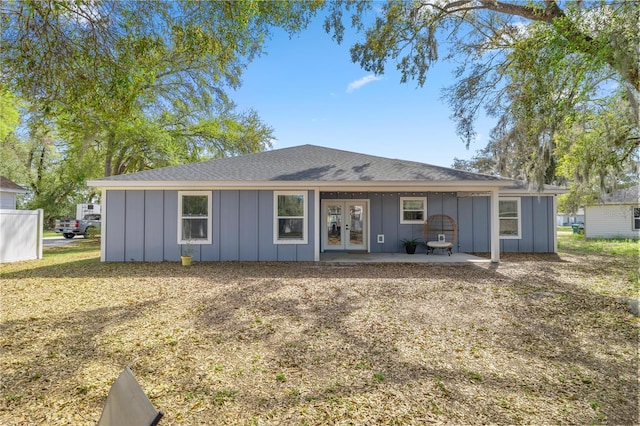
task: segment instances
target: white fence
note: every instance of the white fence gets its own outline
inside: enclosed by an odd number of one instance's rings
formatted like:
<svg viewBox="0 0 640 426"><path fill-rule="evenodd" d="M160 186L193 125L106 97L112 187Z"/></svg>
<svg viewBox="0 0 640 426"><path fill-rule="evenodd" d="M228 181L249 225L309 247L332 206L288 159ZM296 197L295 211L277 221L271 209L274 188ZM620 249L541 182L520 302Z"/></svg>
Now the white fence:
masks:
<svg viewBox="0 0 640 426"><path fill-rule="evenodd" d="M0 209L0 263L37 259L42 259L42 241L43 219L43 210L41 209L31 211L27 210L14 210Z"/></svg>

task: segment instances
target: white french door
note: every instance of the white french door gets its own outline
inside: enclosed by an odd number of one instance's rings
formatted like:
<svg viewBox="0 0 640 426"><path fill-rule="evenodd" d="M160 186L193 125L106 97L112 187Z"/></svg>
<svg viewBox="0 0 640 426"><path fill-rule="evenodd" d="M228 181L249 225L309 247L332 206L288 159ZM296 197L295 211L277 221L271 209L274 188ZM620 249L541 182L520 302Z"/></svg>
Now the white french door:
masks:
<svg viewBox="0 0 640 426"><path fill-rule="evenodd" d="M322 245L323 250L368 250L368 200L323 200L321 204L322 212Z"/></svg>

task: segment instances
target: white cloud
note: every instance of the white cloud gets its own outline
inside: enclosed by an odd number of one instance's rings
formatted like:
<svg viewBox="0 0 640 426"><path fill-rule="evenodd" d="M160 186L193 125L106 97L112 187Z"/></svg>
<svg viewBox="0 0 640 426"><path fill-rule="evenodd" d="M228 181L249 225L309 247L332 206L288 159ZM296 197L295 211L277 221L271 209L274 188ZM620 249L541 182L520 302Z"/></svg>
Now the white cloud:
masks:
<svg viewBox="0 0 640 426"><path fill-rule="evenodd" d="M382 78L371 74L352 82L347 86L346 93L351 93L356 90L370 83L377 81L382 80Z"/></svg>

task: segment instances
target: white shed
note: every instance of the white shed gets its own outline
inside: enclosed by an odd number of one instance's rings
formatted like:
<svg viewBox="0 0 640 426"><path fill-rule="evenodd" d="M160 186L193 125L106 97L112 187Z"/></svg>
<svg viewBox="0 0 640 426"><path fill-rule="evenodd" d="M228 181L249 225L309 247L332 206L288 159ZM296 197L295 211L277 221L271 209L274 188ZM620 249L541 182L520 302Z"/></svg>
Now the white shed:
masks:
<svg viewBox="0 0 640 426"><path fill-rule="evenodd" d="M10 209L12 210L16 208L16 198L18 194L25 194L27 190L8 179L3 176L0 176L0 209Z"/></svg>
<svg viewBox="0 0 640 426"><path fill-rule="evenodd" d="M640 184L636 186L619 190L605 196L600 203L592 205L585 206L585 236L588 238L614 238L618 237L627 238L640 238Z"/></svg>

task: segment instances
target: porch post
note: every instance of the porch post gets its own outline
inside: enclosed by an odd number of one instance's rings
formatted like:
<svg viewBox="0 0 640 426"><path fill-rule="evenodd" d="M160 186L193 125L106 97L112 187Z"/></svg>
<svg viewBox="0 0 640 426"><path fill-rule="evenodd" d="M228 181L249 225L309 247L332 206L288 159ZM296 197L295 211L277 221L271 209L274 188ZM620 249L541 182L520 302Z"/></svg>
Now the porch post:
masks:
<svg viewBox="0 0 640 426"><path fill-rule="evenodd" d="M500 250L499 227L499 188L494 188L491 192L491 203L490 214L491 218L490 222L491 224L490 228L491 254L491 262L496 263L500 261Z"/></svg>
<svg viewBox="0 0 640 426"><path fill-rule="evenodd" d="M314 221L313 225L314 239L314 261L318 262L320 259L320 248L322 235L320 229L322 211L320 203L320 188L314 188Z"/></svg>

